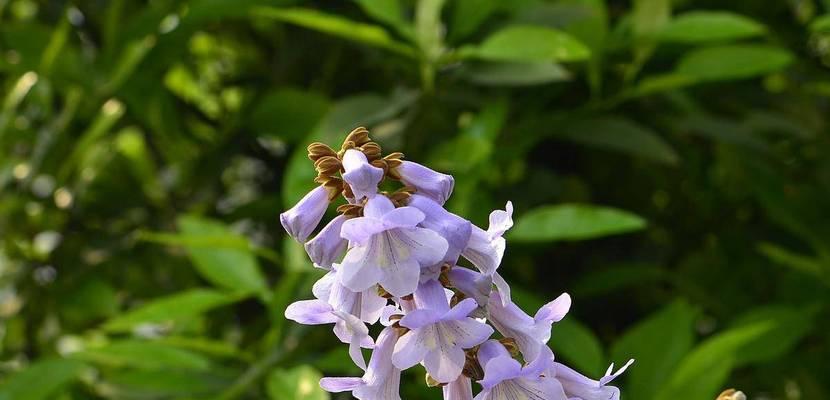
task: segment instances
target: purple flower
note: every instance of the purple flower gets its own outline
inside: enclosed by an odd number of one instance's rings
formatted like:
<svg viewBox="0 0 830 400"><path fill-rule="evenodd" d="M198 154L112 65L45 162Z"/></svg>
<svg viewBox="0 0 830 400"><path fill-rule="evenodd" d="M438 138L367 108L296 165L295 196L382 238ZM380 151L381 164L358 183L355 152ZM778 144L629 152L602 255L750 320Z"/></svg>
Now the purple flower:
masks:
<svg viewBox="0 0 830 400"><path fill-rule="evenodd" d="M566 293L561 295L556 299L541 307L533 318L528 315L512 302L508 302L505 307L498 291L494 291L491 295L486 307L489 322L504 336L514 339L526 360L535 360L550 339L552 324L561 320L567 313L571 304L570 296Z"/></svg>
<svg viewBox="0 0 830 400"><path fill-rule="evenodd" d="M553 361L553 354L547 346L534 361L523 367L519 362L512 358L503 345L493 340L485 342L480 348L478 355L479 360L484 367L485 374L483 380L479 381L483 389L475 398L475 400L507 400L516 399L539 400L568 400L562 386L556 379L543 375L545 371L550 369Z"/></svg>
<svg viewBox="0 0 830 400"><path fill-rule="evenodd" d="M340 236L342 225L346 220L345 216L341 215L336 217L332 220L311 240L305 243L305 250L316 267L326 269L331 269L333 263L339 260L345 251L347 246L348 242Z"/></svg>
<svg viewBox="0 0 830 400"><path fill-rule="evenodd" d="M280 221L285 230L296 240L300 242L304 242L317 226L320 222L330 202L330 191L321 185L308 193L292 208L280 214Z"/></svg>
<svg viewBox="0 0 830 400"><path fill-rule="evenodd" d="M513 207L511 202L507 202L505 211L499 210L495 210L490 214L489 221L489 227L486 231L476 226L473 226L471 235L466 247L462 253L465 258L471 262L483 273L489 275L493 275L500 264L503 257L506 246L506 242L502 235L513 226L512 215Z"/></svg>
<svg viewBox="0 0 830 400"><path fill-rule="evenodd" d="M379 295L377 287L373 286L368 289L361 292L353 292L341 284L336 278L336 271L339 266L335 263L332 270L314 284L312 291L315 297L328 303L334 310L346 312L357 317L367 323L372 324L378 321L388 301Z"/></svg>
<svg viewBox="0 0 830 400"><path fill-rule="evenodd" d="M443 387L443 396L444 400L473 400L471 381L468 377L461 375L455 380L449 383Z"/></svg>
<svg viewBox="0 0 830 400"><path fill-rule="evenodd" d="M417 163L403 160L401 165L396 168L395 172L400 176L400 180L406 185L415 187L417 192L426 196L443 205L450 196L454 186L454 178L449 175L437 172L422 165Z"/></svg>
<svg viewBox="0 0 830 400"><path fill-rule="evenodd" d="M342 160L342 164L345 171L342 176L344 180L351 187L355 200L360 200L365 197L369 198L375 195L378 190L378 184L384 178L384 173L383 169L372 166L363 152L353 149L349 149L344 154Z"/></svg>
<svg viewBox="0 0 830 400"><path fill-rule="evenodd" d="M360 292L378 283L392 295L400 297L413 293L418 285L421 266L433 266L442 260L448 249L447 241L434 231L416 226L425 218L424 213L413 207L402 207L396 208L386 196L374 196L368 200L364 208L364 217L350 219L344 222L341 232L342 237L349 240L352 246L344 258L338 271L338 277L343 284L353 291Z"/></svg>
<svg viewBox="0 0 830 400"><path fill-rule="evenodd" d="M342 342L350 344L349 352L352 359L359 367L365 369L365 361L360 348L374 348L374 343L365 324L358 318L351 314L333 309L331 305L320 299L299 301L295 302L288 306L285 312L285 317L302 324L315 325L335 323L334 333Z"/></svg>
<svg viewBox="0 0 830 400"><path fill-rule="evenodd" d="M472 224L467 220L444 209L442 205L430 198L423 195L415 194L410 197L408 205L416 208L423 212L425 217L420 226L434 231L447 240L448 244L448 249L442 261L454 265L462 251L466 248L472 231Z"/></svg>
<svg viewBox="0 0 830 400"><path fill-rule="evenodd" d="M419 308L408 312L400 321L400 325L411 330L402 336L396 345L392 359L397 368L406 369L422 362L430 376L437 381L445 383L456 380L461 373L465 362L464 349L471 348L483 342L493 334L493 328L467 316L478 307L474 299L466 299L460 302L454 307L450 309L443 287L436 281L431 281L421 285L415 295L415 301Z"/></svg>
<svg viewBox="0 0 830 400"><path fill-rule="evenodd" d="M448 273L449 280L453 287L459 290L466 296L474 299L480 305L486 305L492 290L493 283L492 278L488 276L464 267L454 266Z"/></svg>
<svg viewBox="0 0 830 400"><path fill-rule="evenodd" d="M561 363L553 363L552 368L557 378L562 384L569 399L576 400L620 400L620 392L618 388L607 385L626 370L635 360L631 359L624 366L617 371L613 372L614 365L612 363L605 375L598 381L588 378Z"/></svg>
<svg viewBox="0 0 830 400"><path fill-rule="evenodd" d="M398 338L397 328L387 327L379 335L367 368L362 378L322 378L319 385L328 392L338 392L351 391L353 396L360 400L400 400L399 390L401 370L396 368L392 362L392 354Z"/></svg>

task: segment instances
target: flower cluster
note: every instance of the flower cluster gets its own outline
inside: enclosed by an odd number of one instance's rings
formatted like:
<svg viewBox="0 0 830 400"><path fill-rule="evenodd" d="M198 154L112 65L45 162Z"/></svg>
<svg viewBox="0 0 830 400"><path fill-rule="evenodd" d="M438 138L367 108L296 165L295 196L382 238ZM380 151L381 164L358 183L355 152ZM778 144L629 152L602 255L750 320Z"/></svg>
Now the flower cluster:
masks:
<svg viewBox="0 0 830 400"><path fill-rule="evenodd" d="M366 128L357 128L348 135L339 152L320 142L309 145L309 158L315 163L318 187L306 195L297 205L280 215L282 225L293 238L303 243L314 266L329 271L312 287L315 299L295 302L286 309L285 317L303 324L334 324L334 334L349 346L351 358L365 373L360 377L323 378L320 383L327 392L349 392L360 400L399 400L400 372L421 363L426 370L428 385L442 386L445 399L460 400L532 399L547 400L618 400L620 390L607 384L626 369L630 363L615 373L610 370L596 382L556 361L548 345L552 326L566 315L572 302L566 293L540 308L532 318L511 301L509 284L497 272L507 245L503 236L512 225L512 204L508 202L505 209L492 211L486 231L443 207L454 187L453 177L403 159L401 152L383 156L379 145L371 140ZM346 201L337 208L338 214L309 241L331 203L342 194ZM384 327L374 340L367 326L379 322ZM399 182L395 191L382 191L379 186L387 181ZM368 365L361 349L373 349ZM473 380L482 387L473 398ZM457 265L463 257L473 268Z"/></svg>

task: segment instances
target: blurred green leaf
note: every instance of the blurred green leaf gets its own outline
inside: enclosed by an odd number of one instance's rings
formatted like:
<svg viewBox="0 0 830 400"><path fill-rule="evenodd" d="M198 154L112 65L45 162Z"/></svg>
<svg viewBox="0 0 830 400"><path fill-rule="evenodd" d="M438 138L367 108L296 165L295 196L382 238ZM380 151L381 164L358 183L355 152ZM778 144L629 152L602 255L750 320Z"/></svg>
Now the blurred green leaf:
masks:
<svg viewBox="0 0 830 400"><path fill-rule="evenodd" d="M676 16L660 31L659 36L661 40L667 42L698 43L737 40L762 35L767 32L765 26L743 15L724 11L691 11Z"/></svg>
<svg viewBox="0 0 830 400"><path fill-rule="evenodd" d="M636 359L636 368L631 368L627 373L627 383L625 387L626 397L634 399L651 399L668 378L683 358L692 348L694 340L694 322L700 312L683 300L676 300L638 323L627 331L616 341L611 350L612 358L618 360Z"/></svg>
<svg viewBox="0 0 830 400"><path fill-rule="evenodd" d="M590 56L590 51L587 47L571 36L561 31L540 26L520 25L513 25L502 29L489 36L478 46L461 48L461 56L496 61L519 62L531 62L560 61L565 62L585 60Z"/></svg>
<svg viewBox="0 0 830 400"><path fill-rule="evenodd" d="M213 284L230 290L235 293L254 293L262 295L267 291L267 283L260 270L258 262L251 251L229 248L210 248L198 246L188 246L187 250L195 267L202 276ZM237 235L233 233L222 223L204 218L190 215L179 217L178 224L183 234L194 238L223 236L233 240L239 240Z"/></svg>
<svg viewBox="0 0 830 400"><path fill-rule="evenodd" d="M806 274L821 278L823 276L825 268L823 268L820 260L811 257L796 253L774 244L766 242L763 242L758 245L758 250L765 256L772 261L778 264Z"/></svg>
<svg viewBox="0 0 830 400"><path fill-rule="evenodd" d="M129 367L143 369L171 369L176 370L180 369L189 370L205 371L211 368L211 363L208 358L197 353L155 342L134 340L126 340L115 341L98 348L92 347L71 355L75 358L116 368Z"/></svg>
<svg viewBox="0 0 830 400"><path fill-rule="evenodd" d="M105 330L117 332L122 331L129 331L142 324L159 324L178 321L199 315L214 308L232 303L240 299L240 297L226 294L214 290L204 289L192 289L164 297L159 297L128 312L107 321L103 326Z"/></svg>
<svg viewBox="0 0 830 400"><path fill-rule="evenodd" d="M494 86L529 86L571 80L571 75L565 68L558 64L547 62L536 62L532 63L518 62L477 62L465 64L459 72L463 76L470 81L481 85Z"/></svg>
<svg viewBox="0 0 830 400"><path fill-rule="evenodd" d="M551 340L549 344L554 353L567 361L568 365L590 376L604 372L604 356L602 346L599 340L588 327L571 317L568 317L553 325Z"/></svg>
<svg viewBox="0 0 830 400"><path fill-rule="evenodd" d="M229 379L219 374L215 371L173 370L165 369L159 370L149 369L119 369L104 371L104 377L111 390L113 398L145 398L154 399L158 398L209 397L213 395L229 383Z"/></svg>
<svg viewBox="0 0 830 400"><path fill-rule="evenodd" d="M30 365L25 369L10 376L0 385L0 400L43 400L50 399L79 376L86 366L82 361L67 359L43 359Z"/></svg>
<svg viewBox="0 0 830 400"><path fill-rule="evenodd" d="M777 322L773 320L766 319L727 330L708 339L699 345L683 359L657 394L655 399L662 400L692 400L713 398L718 394L733 368L737 365L739 350L748 344L776 328Z"/></svg>
<svg viewBox="0 0 830 400"><path fill-rule="evenodd" d="M452 3L452 9L451 24L449 24L450 32L450 37L453 41L464 38L476 31L486 19L493 15L499 8L500 4L500 0L457 0Z"/></svg>
<svg viewBox="0 0 830 400"><path fill-rule="evenodd" d="M657 162L672 165L677 164L678 156L674 149L658 135L648 128L628 119L617 117L599 117L570 123L563 127L564 134L560 137L585 145L613 150L626 153Z"/></svg>
<svg viewBox="0 0 830 400"><path fill-rule="evenodd" d="M765 45L723 45L696 49L686 54L679 62L675 71L697 79L714 81L750 78L779 71L790 65L794 61L791 53L781 48Z"/></svg>
<svg viewBox="0 0 830 400"><path fill-rule="evenodd" d="M323 377L320 373L312 367L307 365L303 365L288 369L275 369L270 373L266 384L270 400L325 400L330 398L329 394L320 387L318 382Z"/></svg>
<svg viewBox="0 0 830 400"><path fill-rule="evenodd" d="M373 18L381 22L388 24L397 29L402 33L406 33L410 38L413 33L409 22L405 20L403 7L400 0L355 0L366 13Z"/></svg>
<svg viewBox="0 0 830 400"><path fill-rule="evenodd" d="M654 265L636 263L638 264L629 264L615 265L597 270L592 270L591 273L576 280L571 289L574 294L578 297L588 297L601 295L631 287L656 284L666 279L669 275L669 273Z"/></svg>
<svg viewBox="0 0 830 400"><path fill-rule="evenodd" d="M567 240L584 240L631 232L644 229L646 225L646 221L640 217L631 213L613 208L583 204L562 204L538 207L520 215L515 226L510 232L509 239L525 242L537 242Z"/></svg>
<svg viewBox="0 0 830 400"><path fill-rule="evenodd" d="M774 328L739 348L736 353L736 366L740 366L753 363L771 362L791 351L804 337L812 328L813 320L819 309L815 307L793 307L782 305L770 305L756 308L751 310L736 319L733 325L735 327L742 327L765 321L775 321Z"/></svg>
<svg viewBox="0 0 830 400"><path fill-rule="evenodd" d="M325 114L329 107L328 99L319 93L289 88L285 88L270 92L261 99L251 113L248 123L257 135L276 136L287 141L296 141L308 136L316 125Z"/></svg>
<svg viewBox="0 0 830 400"><path fill-rule="evenodd" d="M417 54L416 50L406 44L396 41L383 28L373 25L353 21L336 15L328 14L316 10L301 8L283 8L259 7L253 9L252 14L260 17L269 18L315 30L354 41L386 49L411 58Z"/></svg>

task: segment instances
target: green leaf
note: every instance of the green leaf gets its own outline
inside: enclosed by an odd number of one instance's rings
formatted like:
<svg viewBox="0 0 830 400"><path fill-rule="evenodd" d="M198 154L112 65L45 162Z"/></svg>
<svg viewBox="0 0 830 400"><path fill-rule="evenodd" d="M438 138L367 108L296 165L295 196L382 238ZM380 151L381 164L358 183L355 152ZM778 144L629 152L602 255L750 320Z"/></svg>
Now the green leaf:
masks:
<svg viewBox="0 0 830 400"><path fill-rule="evenodd" d="M228 295L214 290L202 289L192 289L169 296L157 298L133 310L107 321L103 326L106 331L121 332L129 331L142 324L157 324L181 321L201 314L215 308L238 301L241 297Z"/></svg>
<svg viewBox="0 0 830 400"><path fill-rule="evenodd" d="M583 240L618 234L626 233L644 229L646 225L646 221L640 217L631 213L613 208L583 204L562 204L538 207L520 216L510 234L508 239L527 242L537 242L567 240Z"/></svg>
<svg viewBox="0 0 830 400"><path fill-rule="evenodd" d="M687 75L693 78L712 81L750 78L777 72L785 68L793 62L793 55L788 51L781 48L765 45L723 45L697 49L686 54L678 63L675 72Z"/></svg>
<svg viewBox="0 0 830 400"><path fill-rule="evenodd" d="M806 274L818 277L822 277L825 269L822 265L819 259L796 253L772 243L764 242L758 245L758 250L765 256L772 261L778 264Z"/></svg>
<svg viewBox="0 0 830 400"><path fill-rule="evenodd" d="M288 8L258 7L253 9L252 14L259 17L269 18L315 30L354 41L389 50L402 55L414 58L418 52L410 46L394 40L387 31L378 26L354 21L335 15L325 13L310 9L300 8Z"/></svg>
<svg viewBox="0 0 830 400"><path fill-rule="evenodd" d="M759 322L749 324L727 330L708 339L699 345L683 359L666 384L660 390L655 398L659 400L693 400L715 398L732 370L738 364L737 356L740 349L776 328L776 321L764 320Z"/></svg>
<svg viewBox="0 0 830 400"><path fill-rule="evenodd" d="M464 38L473 33L480 27L482 23L499 9L500 4L500 0L457 0L453 2L451 22L449 25L450 31L450 39L453 41Z"/></svg>
<svg viewBox="0 0 830 400"><path fill-rule="evenodd" d="M651 399L663 383L667 380L674 369L693 346L694 338L694 323L699 313L697 309L682 300L677 300L637 324L622 335L612 347L611 353L614 360L636 359L636 367L627 371L626 397L637 399Z"/></svg>
<svg viewBox="0 0 830 400"><path fill-rule="evenodd" d="M86 366L82 361L68 359L43 359L30 365L25 369L10 376L0 385L0 400L42 400L49 399L67 385L75 380Z"/></svg>
<svg viewBox="0 0 830 400"><path fill-rule="evenodd" d="M320 387L318 382L322 378L322 374L309 365L302 365L289 369L275 369L268 377L266 384L270 400L325 400L330 398L329 394Z"/></svg>
<svg viewBox="0 0 830 400"><path fill-rule="evenodd" d="M90 348L71 355L75 358L115 368L129 367L143 369L176 369L207 371L212 367L209 359L197 353L163 344L150 341L126 340L113 342L98 348Z"/></svg>
<svg viewBox="0 0 830 400"><path fill-rule="evenodd" d="M622 152L660 163L672 165L678 163L678 156L674 149L657 134L648 128L628 119L616 117L599 117L574 122L562 127L564 133L561 137L580 144Z"/></svg>
<svg viewBox="0 0 830 400"><path fill-rule="evenodd" d="M276 136L287 141L297 141L308 136L329 108L328 99L318 93L290 88L281 88L267 94L257 103L250 116L248 123L257 135Z"/></svg>
<svg viewBox="0 0 830 400"><path fill-rule="evenodd" d="M539 26L523 25L514 25L502 29L488 37L479 45L475 47L467 47L460 50L462 56L488 60L514 62L531 62L560 61L564 62L586 60L590 55L590 50L580 42L568 34L558 30Z"/></svg>
<svg viewBox="0 0 830 400"><path fill-rule="evenodd" d="M631 264L615 265L600 269L594 270L578 279L572 285L572 293L576 295L575 297L588 297L601 295L632 287L658 283L667 279L668 273L664 270L654 265L637 263L639 264Z"/></svg>
<svg viewBox="0 0 830 400"><path fill-rule="evenodd" d="M590 376L600 374L604 371L604 356L602 346L599 340L590 329L572 317L568 317L553 325L550 345L557 357L561 356L572 367Z"/></svg>
<svg viewBox="0 0 830 400"><path fill-rule="evenodd" d="M353 0L358 3L365 13L380 22L390 25L407 38L413 38L414 33L411 24L404 17L404 11L400 0Z"/></svg>
<svg viewBox="0 0 830 400"><path fill-rule="evenodd" d="M459 72L464 78L474 83L487 86L529 86L571 80L571 75L565 68L558 64L549 62L478 62L465 64Z"/></svg>
<svg viewBox="0 0 830 400"><path fill-rule="evenodd" d="M782 305L770 305L753 309L741 316L734 322L733 327L742 327L766 321L775 321L775 327L764 334L740 347L736 353L736 366L754 363L772 362L791 351L805 335L809 333L813 327L813 320L818 311L817 307L793 307Z"/></svg>
<svg viewBox="0 0 830 400"><path fill-rule="evenodd" d="M198 272L207 280L217 286L226 288L236 293L253 293L262 294L267 291L267 284L254 255L251 251L231 248L213 248L198 246L188 246L187 250ZM183 216L178 219L178 226L184 235L198 239L200 237L226 237L230 240L240 240L238 236L230 231L225 225L219 222L195 216Z"/></svg>
<svg viewBox="0 0 830 400"><path fill-rule="evenodd" d="M218 374L216 370L211 371L134 369L106 369L101 372L112 393L111 398L136 399L199 398L211 398L230 383L230 378Z"/></svg>
<svg viewBox="0 0 830 400"><path fill-rule="evenodd" d="M765 26L743 15L722 11L692 11L675 16L662 30L659 35L660 40L668 42L694 43L692 44L711 42L736 40L763 35L767 31Z"/></svg>

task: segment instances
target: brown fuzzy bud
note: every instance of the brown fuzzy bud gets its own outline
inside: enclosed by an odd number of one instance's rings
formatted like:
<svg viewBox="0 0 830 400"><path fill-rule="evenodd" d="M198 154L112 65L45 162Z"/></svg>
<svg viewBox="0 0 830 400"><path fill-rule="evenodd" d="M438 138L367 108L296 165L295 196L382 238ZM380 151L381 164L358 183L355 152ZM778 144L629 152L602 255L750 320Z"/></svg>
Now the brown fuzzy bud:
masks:
<svg viewBox="0 0 830 400"><path fill-rule="evenodd" d="M362 151L370 162L381 158L382 152L380 145L375 142L369 142L361 146Z"/></svg>
<svg viewBox="0 0 830 400"><path fill-rule="evenodd" d="M358 127L349 133L345 139L343 149L347 149L346 144L350 142L354 144L347 148L359 147L371 141L370 140L369 135L369 131L364 127Z"/></svg>
<svg viewBox="0 0 830 400"><path fill-rule="evenodd" d="M484 373L483 369L480 364L477 357L479 346L474 347L465 351L465 364L463 368L462 373L466 376L474 380L480 380L484 378Z"/></svg>
<svg viewBox="0 0 830 400"><path fill-rule="evenodd" d="M499 341L510 353L514 358L518 358L521 354L517 343L515 339L508 337L499 339Z"/></svg>
<svg viewBox="0 0 830 400"><path fill-rule="evenodd" d="M323 143L318 142L314 142L308 146L308 155L309 159L316 162L319 159L323 157L330 156L336 157L337 153L327 145Z"/></svg>
<svg viewBox="0 0 830 400"><path fill-rule="evenodd" d="M331 176L338 172L342 170L342 164L340 160L335 156L324 156L317 159L314 164L315 168L320 175L327 176Z"/></svg>
<svg viewBox="0 0 830 400"><path fill-rule="evenodd" d="M336 211L344 216L352 218L361 216L363 211L363 206L354 204L344 204L337 207Z"/></svg>

